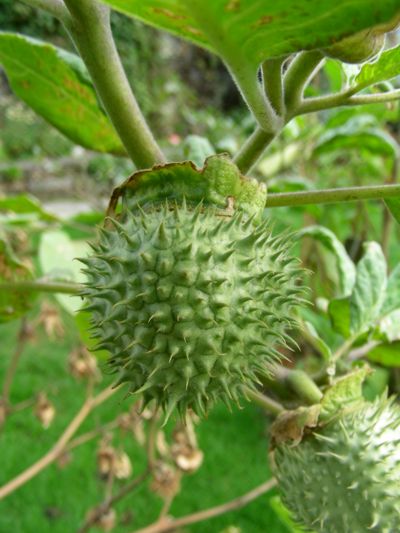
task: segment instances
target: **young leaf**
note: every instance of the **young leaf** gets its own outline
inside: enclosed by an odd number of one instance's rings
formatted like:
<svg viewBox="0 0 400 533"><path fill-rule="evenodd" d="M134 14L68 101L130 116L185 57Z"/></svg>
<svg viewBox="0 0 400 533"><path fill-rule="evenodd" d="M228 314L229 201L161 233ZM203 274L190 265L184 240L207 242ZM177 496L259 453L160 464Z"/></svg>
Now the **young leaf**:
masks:
<svg viewBox="0 0 400 533"><path fill-rule="evenodd" d="M357 92L367 87L381 82L386 81L398 76L400 73L400 46L397 46L382 53L376 61L364 64L359 73L355 78L355 89Z"/></svg>
<svg viewBox="0 0 400 533"><path fill-rule="evenodd" d="M162 28L215 52L225 59L235 57L244 65L252 65L253 71L264 59L310 49L323 48L344 37L369 27L387 22L400 13L398 0L385 0L379 3L373 0L343 0L337 4L329 0L311 0L300 2L296 0L277 0L273 3L260 0L102 0L107 4L116 9L157 27Z"/></svg>
<svg viewBox="0 0 400 533"><path fill-rule="evenodd" d="M53 221L57 220L57 217L45 211L38 200L34 197L28 194L22 194L18 195L0 198L0 212L4 211L21 214L35 214L39 219L47 221Z"/></svg>
<svg viewBox="0 0 400 533"><path fill-rule="evenodd" d="M65 232L57 230L53 230L43 233L41 239L39 249L39 262L42 273L51 279L76 282L85 282L85 276L81 271L82 265L74 258L83 257L87 254L89 248L86 242L82 241L72 241ZM76 296L64 294L57 294L56 299L69 313L74 314L82 305L82 299Z"/></svg>
<svg viewBox="0 0 400 533"><path fill-rule="evenodd" d="M329 305L329 311L334 328L345 337L356 336L367 331L380 316L383 303L385 297L387 281L386 267L387 269L386 261L381 248L379 244L374 242L365 243L365 252L356 269L356 281L352 292L350 296L342 299L332 300Z"/></svg>
<svg viewBox="0 0 400 533"><path fill-rule="evenodd" d="M0 32L0 64L4 67L13 91L27 104L51 124L76 143L93 150L123 155L124 149L111 123L101 108L85 67L79 57L41 41L13 33Z"/></svg>
<svg viewBox="0 0 400 533"><path fill-rule="evenodd" d="M389 277L387 286L386 295L383 305L382 310L382 314L385 315L400 309L400 263L391 273Z"/></svg>
<svg viewBox="0 0 400 533"><path fill-rule="evenodd" d="M400 224L400 197L395 197L397 198L388 198L384 200L385 203L391 214L398 224Z"/></svg>
<svg viewBox="0 0 400 533"><path fill-rule="evenodd" d="M350 294L355 282L356 276L356 272L354 264L348 255L346 250L341 242L337 238L333 232L328 229L321 226L309 226L300 231L298 235L312 237L318 241L334 255L336 261L340 286L339 287L340 294L344 296Z"/></svg>
<svg viewBox="0 0 400 533"><path fill-rule="evenodd" d="M400 367L400 341L390 343L384 343L380 344L368 352L367 356L369 360L380 364L386 367Z"/></svg>

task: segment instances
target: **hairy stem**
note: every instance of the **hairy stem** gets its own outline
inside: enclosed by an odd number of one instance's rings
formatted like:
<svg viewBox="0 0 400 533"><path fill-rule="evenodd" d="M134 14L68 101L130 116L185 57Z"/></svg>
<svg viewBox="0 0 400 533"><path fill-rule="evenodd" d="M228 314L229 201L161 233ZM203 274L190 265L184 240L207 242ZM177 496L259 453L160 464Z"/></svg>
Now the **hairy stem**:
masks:
<svg viewBox="0 0 400 533"><path fill-rule="evenodd" d="M270 479L256 488L241 496L227 503L188 515L184 517L171 520L167 518L161 521L139 530L132 533L161 533L169 531L173 531L185 526L203 521L243 507L252 501L269 491L277 485L276 479Z"/></svg>
<svg viewBox="0 0 400 533"><path fill-rule="evenodd" d="M266 149L275 138L277 134L269 133L258 127L241 148L233 160L243 174L248 173L257 162L263 154Z"/></svg>
<svg viewBox="0 0 400 533"><path fill-rule="evenodd" d="M343 92L329 95L312 98L308 98L302 101L298 108L295 110L294 115L302 115L306 114L343 106L354 106L381 103L386 103L400 100L400 88L392 91L383 93L360 95L351 96L353 91L348 90Z"/></svg>
<svg viewBox="0 0 400 533"><path fill-rule="evenodd" d="M267 196L266 207L298 206L302 205L315 204L335 203L374 199L380 199L396 197L400 197L400 185L384 185L327 189L312 191L306 191L286 193L280 193L270 194Z"/></svg>
<svg viewBox="0 0 400 533"><path fill-rule="evenodd" d="M110 9L94 0L64 0L72 16L72 20L66 27L75 45L87 67L99 96L130 157L138 168L147 168L164 161L164 157L153 136L143 116L129 84L117 51L112 34L110 24Z"/></svg>
<svg viewBox="0 0 400 533"><path fill-rule="evenodd" d="M262 71L264 90L275 111L279 116L283 116L285 111L283 86L282 69L283 65L287 58L286 57L272 58L265 61L262 66Z"/></svg>
<svg viewBox="0 0 400 533"><path fill-rule="evenodd" d="M57 459L64 450L68 443L92 410L102 403L114 394L119 389L116 387L108 387L102 391L96 396L86 399L81 408L51 449L39 460L13 479L0 488L0 500L4 498L29 481Z"/></svg>
<svg viewBox="0 0 400 533"><path fill-rule="evenodd" d="M285 102L289 113L293 112L299 105L302 100L305 89L322 65L324 61L324 57L322 53L318 51L304 51L297 54L297 55L291 63L284 77Z"/></svg>
<svg viewBox="0 0 400 533"><path fill-rule="evenodd" d="M306 372L299 370L292 370L288 372L286 380L289 385L296 394L309 405L311 405L319 403L323 395L319 388Z"/></svg>
<svg viewBox="0 0 400 533"><path fill-rule="evenodd" d="M70 20L70 15L63 1L64 0L22 0L22 2L35 8L41 9L46 11L50 14L64 23L68 23Z"/></svg>

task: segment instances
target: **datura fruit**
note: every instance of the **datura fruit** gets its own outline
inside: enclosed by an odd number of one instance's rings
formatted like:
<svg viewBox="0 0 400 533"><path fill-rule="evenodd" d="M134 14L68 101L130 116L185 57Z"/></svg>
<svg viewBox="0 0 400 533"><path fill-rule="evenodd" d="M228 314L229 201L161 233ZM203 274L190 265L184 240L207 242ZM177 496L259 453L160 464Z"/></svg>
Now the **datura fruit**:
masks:
<svg viewBox="0 0 400 533"><path fill-rule="evenodd" d="M335 393L328 393L330 408L322 405L281 415L277 420L273 429L272 463L280 486L283 501L298 522L310 530L322 533L395 533L399 531L400 503L400 406L384 396L371 402L355 397L349 403L347 397L350 376L338 382L343 394L334 400Z"/></svg>
<svg viewBox="0 0 400 533"><path fill-rule="evenodd" d="M93 334L99 341L98 347L110 353L109 363L132 393L142 393L145 403L154 400L169 415L176 406L181 415L189 408L202 415L217 401L238 401L245 388L254 389L260 372L268 372L282 357L276 344L287 345L290 341L286 330L293 325L293 308L302 300L301 271L296 261L288 255L290 240L287 235L273 236L269 222L262 219L266 196L265 186L241 176L237 168L225 157L213 156L207 160L203 170L198 170L191 162L170 164L134 174L116 193L124 197L120 214L109 219L106 227L102 228L92 256L83 260L86 266L87 281L84 293L91 315Z"/></svg>

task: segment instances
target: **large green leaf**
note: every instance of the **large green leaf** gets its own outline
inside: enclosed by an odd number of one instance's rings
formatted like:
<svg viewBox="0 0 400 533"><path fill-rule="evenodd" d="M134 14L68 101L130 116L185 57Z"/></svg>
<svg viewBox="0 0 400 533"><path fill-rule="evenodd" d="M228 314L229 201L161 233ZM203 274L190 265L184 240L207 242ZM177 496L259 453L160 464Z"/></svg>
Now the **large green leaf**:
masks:
<svg viewBox="0 0 400 533"><path fill-rule="evenodd" d="M305 49L313 49L327 46L343 37L374 25L387 22L400 13L399 0L343 0L336 2L329 0L277 0L269 2L265 0L102 0L107 4L129 15L136 17L149 24L162 28L214 51L228 62L242 63L256 67L266 58L295 52Z"/></svg>
<svg viewBox="0 0 400 533"><path fill-rule="evenodd" d="M368 352L368 358L369 360L380 364L387 367L400 367L400 343L398 340L397 342L380 344Z"/></svg>
<svg viewBox="0 0 400 533"><path fill-rule="evenodd" d="M322 244L327 250L332 253L336 261L338 273L339 287L340 295L348 295L352 290L355 282L356 272L354 264L347 253L345 248L332 231L322 226L309 226L300 231L297 235L312 237Z"/></svg>
<svg viewBox="0 0 400 533"><path fill-rule="evenodd" d="M400 263L391 273L388 280L386 295L383 305L382 312L383 315L389 314L393 311L400 309Z"/></svg>
<svg viewBox="0 0 400 533"><path fill-rule="evenodd" d="M79 57L46 43L17 34L0 32L0 64L4 67L13 91L34 110L73 141L87 148L102 152L124 154L124 149L110 121L101 108L95 92L82 61Z"/></svg>
<svg viewBox="0 0 400 533"><path fill-rule="evenodd" d="M345 337L356 336L367 331L376 321L380 316L386 292L387 281L386 268L387 268L386 261L379 243L370 242L365 244L365 252L356 269L356 281L352 292L349 297L331 301L329 307L329 311L332 321L334 327Z"/></svg>
<svg viewBox="0 0 400 533"><path fill-rule="evenodd" d="M81 241L72 241L65 232L58 230L52 230L42 234L39 249L39 261L41 270L44 276L54 280L59 280L76 282L80 283L85 281L85 277L81 270L82 266L75 258L86 256L89 249L88 243ZM73 314L82 307L82 299L75 295L57 294L56 299L69 313Z"/></svg>
<svg viewBox="0 0 400 533"><path fill-rule="evenodd" d="M0 198L0 213L2 211L20 214L34 214L39 219L47 221L54 221L58 218L49 213L47 213L36 198L28 194L22 194Z"/></svg>
<svg viewBox="0 0 400 533"><path fill-rule="evenodd" d="M400 224L400 197L397 197L393 198L388 198L384 200L385 203L391 214L398 224Z"/></svg>
<svg viewBox="0 0 400 533"><path fill-rule="evenodd" d="M364 64L359 73L355 79L355 88L359 91L371 85L392 79L400 74L400 46L397 46L382 53L376 61Z"/></svg>

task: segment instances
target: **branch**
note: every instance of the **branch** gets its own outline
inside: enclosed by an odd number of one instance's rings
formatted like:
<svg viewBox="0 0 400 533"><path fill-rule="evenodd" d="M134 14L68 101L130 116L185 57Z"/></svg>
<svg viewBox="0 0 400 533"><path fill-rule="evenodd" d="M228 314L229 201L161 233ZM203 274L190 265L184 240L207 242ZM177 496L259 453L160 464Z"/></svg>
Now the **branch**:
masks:
<svg viewBox="0 0 400 533"><path fill-rule="evenodd" d="M379 103L384 103L396 101L400 99L400 88L389 92L382 93L352 96L352 90L347 90L343 92L325 96L305 99L295 111L294 116L306 114L330 109L335 107L365 105Z"/></svg>
<svg viewBox="0 0 400 533"><path fill-rule="evenodd" d="M128 81L115 45L110 24L110 9L94 0L64 0L72 16L71 23L67 24L66 28L87 67L99 96L130 157L138 168L146 168L151 167L155 164L164 162L164 157L151 132L142 114Z"/></svg>
<svg viewBox="0 0 400 533"><path fill-rule="evenodd" d="M83 285L76 283L47 281L43 279L39 279L37 280L26 280L7 282L0 283L0 291L33 291L51 293L80 294L83 289Z"/></svg>
<svg viewBox="0 0 400 533"><path fill-rule="evenodd" d="M209 509L191 514L181 518L173 519L165 518L161 521L131 533L161 533L175 530L182 527L209 519L243 507L255 499L274 488L277 484L276 479L271 479L245 494L229 502Z"/></svg>
<svg viewBox="0 0 400 533"><path fill-rule="evenodd" d="M238 152L233 160L243 174L244 174L250 171L260 158L266 149L280 132L272 134L265 131L262 128L258 127L248 139Z"/></svg>
<svg viewBox="0 0 400 533"><path fill-rule="evenodd" d="M297 55L290 64L284 78L285 101L287 109L291 112L296 109L300 105L305 89L318 71L324 63L324 56L320 51L317 50L313 51L304 51L297 54Z"/></svg>
<svg viewBox="0 0 400 533"><path fill-rule="evenodd" d="M0 398L0 403L5 407L6 413L10 411L10 402L9 400L11 387L18 365L21 356L24 348L27 341L27 322L25 318L22 318L20 328L17 337L17 341L16 346L5 375L3 386L2 394Z"/></svg>
<svg viewBox="0 0 400 533"><path fill-rule="evenodd" d="M54 445L49 452L20 474L0 488L0 500L4 498L26 483L57 459L64 450L70 440L93 409L102 403L114 394L118 389L118 387L108 387L99 393L97 396L88 398L84 403L81 408Z"/></svg>
<svg viewBox="0 0 400 533"><path fill-rule="evenodd" d="M68 23L71 18L69 13L63 1L64 0L21 0L22 2L35 8L41 9L47 12L64 23Z"/></svg>
<svg viewBox="0 0 400 533"><path fill-rule="evenodd" d="M262 74L265 94L266 94L274 109L279 116L283 116L285 108L284 101L282 70L283 65L287 58L286 56L279 58L272 58L265 61L262 66Z"/></svg>
<svg viewBox="0 0 400 533"><path fill-rule="evenodd" d="M400 197L400 185L379 185L375 186L353 187L344 188L330 189L310 191L268 194L265 207L301 206L299 205L320 204L356 201L374 199L383 199L387 198Z"/></svg>

